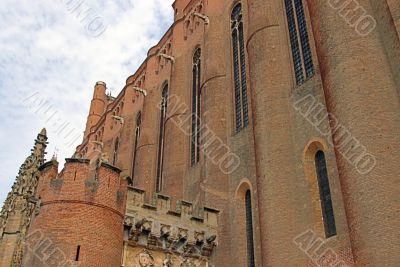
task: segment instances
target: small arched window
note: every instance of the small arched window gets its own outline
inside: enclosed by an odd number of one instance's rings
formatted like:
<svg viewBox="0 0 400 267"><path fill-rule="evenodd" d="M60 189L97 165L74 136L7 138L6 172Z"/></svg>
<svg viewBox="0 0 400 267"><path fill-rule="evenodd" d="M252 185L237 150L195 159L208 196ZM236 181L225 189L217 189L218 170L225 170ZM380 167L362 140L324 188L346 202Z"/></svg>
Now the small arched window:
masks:
<svg viewBox="0 0 400 267"><path fill-rule="evenodd" d="M161 191L163 182L162 180L163 170L163 165L164 147L165 125L167 112L168 100L168 84L166 84L163 88L160 109L160 116L159 133L158 154L157 174L156 181L156 191L157 193Z"/></svg>
<svg viewBox="0 0 400 267"><path fill-rule="evenodd" d="M192 122L191 143L191 165L193 166L200 161L200 137L201 115L201 50L202 49L198 48L195 53L193 59L193 68L192 73L193 71L192 84Z"/></svg>
<svg viewBox="0 0 400 267"><path fill-rule="evenodd" d="M315 72L314 71L314 67L312 59L312 55L310 47L307 26L303 4L302 0L285 0L286 11L292 55L296 80L296 83L299 85L304 84L305 80L313 76Z"/></svg>
<svg viewBox="0 0 400 267"><path fill-rule="evenodd" d="M242 17L242 7L241 2L234 7L231 16L231 28L232 40L233 62L234 85L235 105L235 118L236 132L237 132L249 125L248 106L247 90L246 67L246 59L245 48L244 27Z"/></svg>
<svg viewBox="0 0 400 267"><path fill-rule="evenodd" d="M326 161L324 152L320 150L315 154L315 163L318 181L320 197L322 212L324 222L325 230L326 238L336 235L336 230L335 221L330 189L329 181L328 177Z"/></svg>
<svg viewBox="0 0 400 267"><path fill-rule="evenodd" d="M247 243L247 249L248 263L248 267L255 267L254 245L253 226L252 207L251 192L252 191L248 190L247 190L245 195L245 199L246 219L246 223Z"/></svg>
<svg viewBox="0 0 400 267"><path fill-rule="evenodd" d="M114 148L113 159L113 165L115 166L117 162L118 155L119 145L119 138L117 138L115 142Z"/></svg>
<svg viewBox="0 0 400 267"><path fill-rule="evenodd" d="M131 174L132 180L134 177L135 166L136 164L137 150L140 136L141 124L141 112L139 112L136 119L135 139L134 143L133 158Z"/></svg>

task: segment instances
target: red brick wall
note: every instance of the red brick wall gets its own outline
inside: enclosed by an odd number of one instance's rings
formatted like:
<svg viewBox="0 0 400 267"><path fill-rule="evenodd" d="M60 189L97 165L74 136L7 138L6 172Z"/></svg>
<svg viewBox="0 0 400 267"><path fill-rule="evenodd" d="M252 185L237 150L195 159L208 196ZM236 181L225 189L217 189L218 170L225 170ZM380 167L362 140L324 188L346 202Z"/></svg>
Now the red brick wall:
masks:
<svg viewBox="0 0 400 267"><path fill-rule="evenodd" d="M119 266L121 258L123 239L123 222L127 188L126 182L120 179L119 171L110 166L102 166L98 171L98 180L94 181L89 173L89 165L87 161L67 160L65 168L57 177L56 164L50 165L43 169L37 196L41 198L42 206L39 212L33 219L29 234L32 238L32 242L28 237L28 248L32 248L25 258L25 266L41 266L40 261L48 263L55 260L56 256L50 256L52 250L57 249L61 251L57 259L64 259L68 261L74 261L76 256L78 244L80 248L79 266ZM48 239L52 249L48 249L41 252L40 243ZM35 239L35 235L40 235L39 242Z"/></svg>

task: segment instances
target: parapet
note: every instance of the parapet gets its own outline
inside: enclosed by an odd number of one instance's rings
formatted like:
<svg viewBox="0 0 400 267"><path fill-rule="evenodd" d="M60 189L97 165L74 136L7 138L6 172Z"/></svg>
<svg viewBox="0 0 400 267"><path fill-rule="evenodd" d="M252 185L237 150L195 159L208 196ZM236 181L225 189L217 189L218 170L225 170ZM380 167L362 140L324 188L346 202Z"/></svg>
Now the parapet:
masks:
<svg viewBox="0 0 400 267"><path fill-rule="evenodd" d="M55 203L88 203L99 206L106 207L123 216L125 209L125 204L127 191L128 181L120 176L121 170L116 167L103 162L98 162L94 164L88 159L71 158L66 160L65 166L61 172L58 172L58 162L54 160L43 164L39 169L41 173L37 193L37 197L41 199L42 206Z"/></svg>
<svg viewBox="0 0 400 267"><path fill-rule="evenodd" d="M132 187L128 187L127 209L125 219L125 225L126 233L125 240L135 247L139 246L152 250L159 250L177 253L182 253L193 256L203 256L207 257L211 255L213 249L218 243L217 237L218 215L219 211L215 209L207 207L201 207L195 216L192 203L184 201L178 201L175 210L171 210L171 202L169 197L159 194L154 195L152 203L145 203L145 191Z"/></svg>
<svg viewBox="0 0 400 267"><path fill-rule="evenodd" d="M95 85L97 85L95 86L101 85L105 87L106 87L106 83L102 81L98 81L98 83L97 81Z"/></svg>

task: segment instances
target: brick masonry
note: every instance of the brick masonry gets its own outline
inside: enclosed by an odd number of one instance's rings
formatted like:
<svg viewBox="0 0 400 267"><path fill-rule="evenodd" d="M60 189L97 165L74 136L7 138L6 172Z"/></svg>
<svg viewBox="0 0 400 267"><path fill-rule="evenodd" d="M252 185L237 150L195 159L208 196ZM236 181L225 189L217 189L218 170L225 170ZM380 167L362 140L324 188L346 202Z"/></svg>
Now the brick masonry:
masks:
<svg viewBox="0 0 400 267"><path fill-rule="evenodd" d="M247 190L251 190L252 204L255 266L398 266L400 261L399 178L400 110L399 101L400 83L399 0L368 1L331 1L303 0L304 10L315 73L299 86L296 82L284 0L176 0L174 4L174 23L157 44L148 51L148 56L136 72L127 78L125 87L114 97L106 94L107 86L104 82L96 82L86 126L84 140L60 174L54 161L43 166L37 192L42 202L39 213L33 217L30 233L41 228L64 251L67 259L75 259L77 245L81 245L81 255L84 266L135 266L141 256L160 265L170 251L155 245L160 231L152 232L148 244L128 237L148 230L143 224L163 223L174 226L183 224L179 216L168 217L181 208L177 203L190 203L193 215L199 220L205 220L201 207L210 206L219 211L216 225L196 225L189 227L192 232L217 227L217 241L206 261L211 266L247 266L245 197ZM240 157L240 166L232 172L226 174L207 154L215 145L200 151L200 161L192 167L190 157L190 141L192 94L192 66L194 51L201 48L201 120L229 150ZM235 131L235 105L231 31L231 11L238 2L242 3L245 42L246 76L248 83L249 125L239 132ZM337 234L326 239L314 155L320 150L325 153ZM362 174L340 151L342 139L331 117L347 129L376 159L376 165L370 172ZM175 95L186 109L178 110L169 102L165 125L161 192L156 192L161 96L167 83L170 96ZM327 134L321 133L294 106L308 96L319 103L318 124ZM354 14L364 11L378 22L375 29L367 35L357 34ZM304 250L293 240L298 236L310 230L318 242ZM168 201L168 215L155 209L161 193ZM96 177L89 169L97 159L103 162ZM117 198L118 189L128 196L126 207ZM171 256L175 263L181 259L179 252L173 250ZM357 149L359 144L355 143L349 150ZM211 139L207 134L202 145ZM141 205L137 205L139 191ZM3 238L3 243L14 243ZM129 190L123 185L130 182ZM136 125L140 114L141 124ZM125 215L133 222L128 224Z"/></svg>

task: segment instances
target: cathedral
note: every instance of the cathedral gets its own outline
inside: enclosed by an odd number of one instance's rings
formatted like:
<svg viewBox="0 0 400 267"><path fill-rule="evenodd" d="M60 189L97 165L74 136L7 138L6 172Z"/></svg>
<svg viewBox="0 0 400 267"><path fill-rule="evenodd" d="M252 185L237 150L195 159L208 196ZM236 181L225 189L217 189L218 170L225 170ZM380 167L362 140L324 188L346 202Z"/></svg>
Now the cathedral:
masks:
<svg viewBox="0 0 400 267"><path fill-rule="evenodd" d="M375 266L396 267L400 265L400 82L400 0L176 0L173 5L174 22L159 42L148 51L147 58L127 80L117 97L109 95L105 81L95 83L83 141L61 167L55 157L46 162L45 150L49 141L45 128L38 134L31 153L21 167L0 214L0 266L99 267L184 267Z"/></svg>

